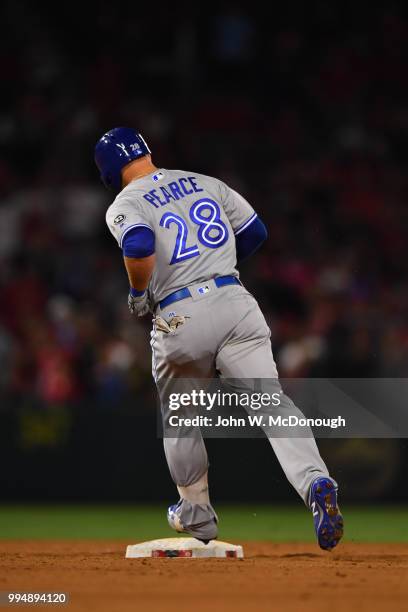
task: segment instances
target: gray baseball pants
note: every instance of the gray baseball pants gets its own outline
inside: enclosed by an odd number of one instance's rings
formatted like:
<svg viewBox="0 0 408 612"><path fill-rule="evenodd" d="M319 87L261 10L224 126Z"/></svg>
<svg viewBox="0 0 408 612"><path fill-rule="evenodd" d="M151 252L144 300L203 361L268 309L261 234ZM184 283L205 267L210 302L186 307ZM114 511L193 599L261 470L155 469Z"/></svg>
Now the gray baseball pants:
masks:
<svg viewBox="0 0 408 612"><path fill-rule="evenodd" d="M254 297L242 285L232 285L218 288L212 280L205 283L189 286L192 296L161 309L157 306L151 338L153 366L153 374L164 406L168 386L174 378L193 379L219 377L229 379L269 379L278 384L278 374L271 347L270 332L264 317ZM305 438L305 429L301 428L303 437L294 437L292 430L287 437L273 437L264 429L272 447L289 481L307 504L310 485L317 477L328 476L328 470L320 455L311 430ZM164 438L164 450L173 481L179 486L193 485L208 470L208 458L204 442L198 429L194 436ZM304 416L286 395L275 414ZM157 323L160 319L168 322L175 316L185 316L184 322L169 332L163 331ZM210 289L203 294L198 291L204 285Z"/></svg>

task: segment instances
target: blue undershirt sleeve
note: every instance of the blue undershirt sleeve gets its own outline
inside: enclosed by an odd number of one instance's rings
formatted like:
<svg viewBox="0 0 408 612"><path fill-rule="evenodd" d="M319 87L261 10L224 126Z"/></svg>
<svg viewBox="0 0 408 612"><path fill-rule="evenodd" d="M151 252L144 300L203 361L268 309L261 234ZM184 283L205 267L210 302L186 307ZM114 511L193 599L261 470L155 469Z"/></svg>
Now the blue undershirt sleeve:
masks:
<svg viewBox="0 0 408 612"><path fill-rule="evenodd" d="M142 258L151 255L155 252L155 236L153 231L149 228L145 226L141 226L139 227L135 227L129 230L124 237L122 244L123 253L126 257L135 258Z"/></svg>
<svg viewBox="0 0 408 612"><path fill-rule="evenodd" d="M237 261L240 262L252 255L262 244L266 239L268 235L267 230L263 222L257 217L255 217L248 227L241 231L236 236L236 241Z"/></svg>

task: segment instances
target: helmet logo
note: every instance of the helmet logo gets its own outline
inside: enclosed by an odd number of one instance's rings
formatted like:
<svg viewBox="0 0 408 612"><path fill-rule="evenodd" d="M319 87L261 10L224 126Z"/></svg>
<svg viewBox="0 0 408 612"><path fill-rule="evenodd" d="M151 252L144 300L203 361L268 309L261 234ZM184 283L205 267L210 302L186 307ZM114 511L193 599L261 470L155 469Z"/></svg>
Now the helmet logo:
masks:
<svg viewBox="0 0 408 612"><path fill-rule="evenodd" d="M123 143L118 143L115 145L122 149L125 154L127 154L126 147Z"/></svg>
<svg viewBox="0 0 408 612"><path fill-rule="evenodd" d="M115 225L120 223L125 220L126 216L122 214L120 214L115 217L114 222Z"/></svg>

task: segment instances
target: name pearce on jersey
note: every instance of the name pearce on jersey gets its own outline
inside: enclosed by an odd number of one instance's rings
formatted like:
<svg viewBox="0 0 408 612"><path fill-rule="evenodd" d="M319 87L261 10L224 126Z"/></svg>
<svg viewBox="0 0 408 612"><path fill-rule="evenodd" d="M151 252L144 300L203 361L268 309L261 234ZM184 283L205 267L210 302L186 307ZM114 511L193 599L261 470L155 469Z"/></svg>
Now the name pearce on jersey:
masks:
<svg viewBox="0 0 408 612"><path fill-rule="evenodd" d="M166 185L151 190L147 193L143 195L147 202L156 208L164 206L173 201L177 201L185 197L194 193L202 192L205 190L198 186L197 179L193 176L188 177L182 177L179 179L171 182Z"/></svg>

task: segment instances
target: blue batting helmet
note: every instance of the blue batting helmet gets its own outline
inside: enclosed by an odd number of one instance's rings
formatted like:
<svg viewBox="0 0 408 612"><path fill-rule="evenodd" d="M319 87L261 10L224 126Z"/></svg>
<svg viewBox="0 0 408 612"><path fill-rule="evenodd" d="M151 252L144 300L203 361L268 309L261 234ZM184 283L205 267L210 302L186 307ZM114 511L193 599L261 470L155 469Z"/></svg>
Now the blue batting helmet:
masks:
<svg viewBox="0 0 408 612"><path fill-rule="evenodd" d="M149 148L140 133L133 129L124 127L119 127L113 129L106 133L100 138L95 147L95 162L100 172L102 181L106 187L118 193L122 187L122 179L121 172L122 168L132 161L146 155L151 153Z"/></svg>

